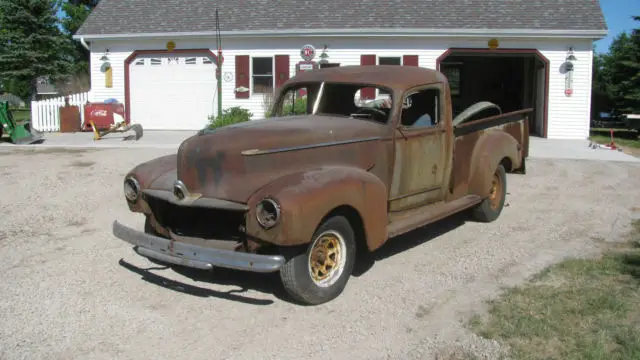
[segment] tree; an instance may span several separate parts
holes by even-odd
[[[639,44],[633,41],[632,37],[626,33],[622,33],[612,43],[608,60],[608,67],[609,85],[610,93],[613,99],[614,113],[617,115],[633,112],[640,110],[640,60],[638,57],[640,49]]]
[[[593,59],[592,76],[592,90],[591,113],[591,119],[600,119],[600,113],[608,113],[612,107],[612,98],[609,91],[607,78],[606,55],[604,54],[595,54]]]
[[[629,33],[624,32],[615,37],[609,49],[608,53],[594,56],[592,104],[592,115],[602,112],[608,112],[615,116],[619,116],[623,114],[640,112],[640,26]],[[640,21],[640,16],[634,16],[634,21]]]
[[[10,84],[17,88],[28,88],[30,96],[34,96],[38,77],[45,76],[55,81],[69,74],[71,69],[71,60],[68,55],[72,45],[57,26],[57,19],[55,15],[59,8],[57,3],[52,0],[0,0],[0,21],[2,25],[0,33],[0,78],[5,85]]]
[[[69,39],[77,32],[91,12],[98,4],[100,0],[68,0],[66,1],[62,1],[61,5],[64,15],[61,19],[61,25]],[[75,48],[73,53],[74,63],[74,72],[76,75],[80,74],[84,74],[88,75],[89,71],[89,52],[82,45],[75,41]]]

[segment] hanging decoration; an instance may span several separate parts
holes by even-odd
[[[565,94],[568,98],[573,95],[573,80],[574,66],[573,61],[576,61],[577,59],[574,54],[572,46],[569,48],[566,59],[565,66],[566,73],[565,74]]]

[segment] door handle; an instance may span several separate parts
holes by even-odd
[[[432,170],[432,174],[435,175],[437,171],[437,165],[433,165]]]

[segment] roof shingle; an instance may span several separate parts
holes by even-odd
[[[485,29],[491,30],[514,29],[555,30],[607,30],[599,0],[390,0],[384,1],[362,0],[326,0],[322,1],[290,0],[102,0],[78,31],[76,35],[136,34],[174,32],[207,32],[215,30],[215,11],[218,6],[222,31],[239,31],[309,29]]]

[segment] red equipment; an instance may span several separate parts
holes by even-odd
[[[101,130],[110,129],[115,123],[119,123],[124,119],[126,124],[130,124],[127,118],[125,121],[125,112],[124,105],[120,103],[87,103],[84,107],[84,118],[83,131],[94,131],[91,123],[92,121],[96,128]],[[114,119],[117,117],[121,117],[123,119]],[[120,115],[114,117],[114,114]]]
[[[617,149],[617,147],[614,140],[614,130],[612,129],[610,129],[611,143],[610,142],[609,147],[613,149]]]

